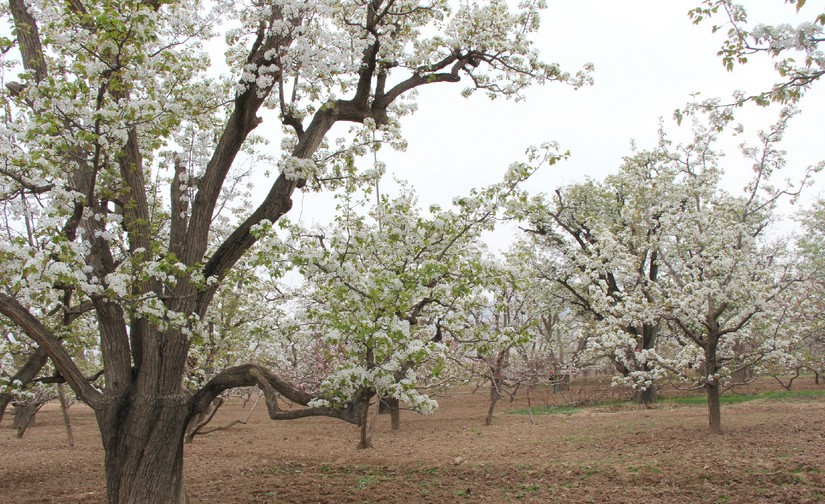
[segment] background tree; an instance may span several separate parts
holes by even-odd
[[[530,394],[533,388],[540,386],[552,387],[553,393],[564,391],[568,388],[571,376],[576,372],[584,345],[571,309],[557,293],[548,292],[548,287],[554,287],[536,272],[534,248],[530,242],[519,240],[498,259],[489,263],[491,280],[479,294],[479,301],[467,314],[473,329],[471,334],[473,338],[457,357],[462,367],[475,377],[479,377],[490,384],[490,405],[485,421],[485,425],[491,425],[497,403],[506,393],[513,401],[520,390],[526,390],[528,405],[532,400]]]
[[[677,176],[678,188],[674,195],[680,206],[662,215],[664,234],[659,254],[662,266],[668,273],[663,277],[657,309],[667,322],[670,334],[679,347],[675,355],[668,356],[665,350],[650,352],[659,367],[678,373],[681,377],[705,388],[708,400],[710,432],[722,433],[719,396],[733,369],[762,359],[765,353],[787,346],[772,339],[785,337],[784,331],[770,329],[772,325],[781,323],[779,296],[797,281],[783,248],[766,239],[776,205],[781,198],[797,196],[806,180],[797,185],[773,186],[771,181],[774,174],[784,167],[784,153],[777,147],[791,114],[785,113],[769,131],[761,133],[759,147],[742,146],[742,155],[752,163],[753,175],[740,195],[732,195],[719,188],[720,175],[719,154],[712,149],[717,139],[712,129],[698,127],[693,142],[665,155]]]
[[[306,3],[157,1],[49,2],[11,0],[1,14],[14,28],[14,40],[3,40],[3,53],[4,81],[0,154],[2,193],[11,223],[0,266],[0,313],[43,349],[81,401],[94,408],[103,441],[108,502],[185,502],[182,469],[184,432],[188,423],[226,389],[255,385],[272,389],[302,405],[315,398],[291,385],[277,374],[253,364],[225,369],[192,394],[184,385],[190,351],[203,340],[204,321],[221,283],[257,242],[256,227],[277,220],[291,208],[293,191],[305,187],[321,188],[354,177],[365,134],[373,142],[398,142],[398,117],[412,110],[409,92],[424,85],[468,80],[470,91],[479,89],[490,95],[517,97],[531,82],[562,81],[577,85],[587,82],[587,75],[572,76],[540,61],[528,38],[537,28],[540,3],[525,3],[514,13],[501,1],[452,8],[444,2],[375,1],[366,3],[333,1]],[[268,192],[213,244],[211,240],[221,196],[232,189],[230,175],[269,108],[286,128],[277,174],[267,177]],[[69,314],[88,306],[94,318],[105,382],[101,389],[90,383],[63,342],[50,313]],[[226,38],[229,75],[209,77],[210,62],[201,45],[219,35]],[[359,125],[349,141],[330,149],[324,140],[338,121]],[[317,408],[312,411],[358,422],[361,405],[353,403],[339,408]],[[34,243],[16,235],[28,222]]]
[[[486,269],[486,252],[480,240],[481,232],[491,230],[506,200],[520,196],[518,185],[536,169],[527,164],[513,164],[504,182],[456,199],[456,207],[447,211],[433,205],[424,216],[411,189],[394,198],[383,195],[367,215],[362,212],[362,204],[353,193],[344,193],[339,208],[340,214],[328,228],[308,230],[298,226],[289,226],[290,236],[285,240],[275,239],[271,243],[273,253],[280,251],[287,264],[294,265],[309,284],[303,301],[308,327],[322,335],[321,348],[331,363],[331,371],[322,381],[314,404],[341,408],[357,400],[364,402],[361,447],[369,446],[367,401],[374,397],[391,404],[394,410],[393,424],[397,428],[397,402],[401,401],[417,411],[430,412],[436,403],[418,391],[417,372],[427,368],[436,374],[442,368],[448,339],[459,344],[466,344],[467,325],[463,318],[468,306],[476,302],[475,291],[487,285],[492,277]],[[548,153],[538,161],[555,161],[557,155]]]
[[[798,328],[800,332],[799,353],[802,363],[810,368],[815,374],[816,383],[820,384],[822,375],[825,371],[825,201],[818,198],[810,208],[800,213],[802,230],[797,241],[797,255],[802,278],[798,300],[796,316],[800,318]]]
[[[671,203],[670,188],[672,174],[660,168],[662,153],[639,153],[626,159],[618,174],[607,177],[604,182],[589,181],[558,190],[552,196],[538,195],[514,212],[524,220],[536,251],[534,265],[539,276],[547,282],[558,285],[554,290],[577,315],[589,320],[591,335],[586,346],[593,357],[608,358],[619,373],[633,381],[634,376],[646,376],[644,380],[635,380],[635,400],[647,404],[655,402],[655,386],[648,373],[650,369],[643,352],[654,348],[661,320],[652,308],[656,296],[660,265],[658,257],[662,215]]]

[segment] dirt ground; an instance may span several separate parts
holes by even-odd
[[[537,415],[533,425],[528,415],[508,414],[508,410],[527,406],[523,396],[512,403],[502,400],[492,427],[482,426],[488,403],[485,392],[456,391],[440,399],[441,408],[430,417],[403,412],[400,432],[389,431],[389,417],[379,417],[372,450],[357,450],[358,428],[333,419],[315,418],[278,422],[270,421],[261,402],[247,424],[196,438],[186,449],[185,475],[187,490],[193,503],[414,503],[418,502],[703,503],[825,503],[825,397],[778,401],[765,399],[722,407],[724,436],[708,436],[705,406],[662,404],[650,410],[634,406],[591,407],[569,415]],[[15,437],[9,413],[0,428],[0,503],[101,503],[105,501],[101,447],[93,415],[87,408],[76,404],[70,410],[77,445],[69,447],[59,407],[49,404],[38,414],[37,422],[21,440]],[[225,405],[213,423],[220,426],[248,415],[237,400]]]

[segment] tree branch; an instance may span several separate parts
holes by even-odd
[[[15,31],[19,44],[24,67],[25,69],[34,71],[34,78],[35,82],[39,82],[47,76],[47,68],[45,60],[43,56],[43,51],[39,31],[36,20],[30,13],[24,0],[10,0],[9,4],[14,21]]]
[[[283,420],[314,416],[327,416],[341,419],[350,423],[357,424],[360,420],[364,405],[364,394],[360,394],[345,408],[318,407],[284,411],[279,409],[276,402],[276,396],[280,395],[295,403],[305,406],[316,397],[297,388],[277,374],[254,364],[247,364],[226,369],[214,377],[195,394],[190,413],[190,418],[207,410],[211,403],[223,391],[233,388],[253,386],[257,385],[264,393],[270,418],[274,420]]]
[[[19,381],[24,386],[28,385],[38,374],[48,361],[48,357],[46,352],[42,346],[38,346],[35,351],[21,368],[14,375],[9,378],[11,382]],[[6,408],[9,402],[13,399],[13,395],[9,393],[2,393],[0,396],[0,422],[1,422]]]
[[[255,82],[242,82],[247,89],[236,97],[234,108],[219,139],[216,147],[198,186],[198,190],[193,203],[186,243],[172,250],[186,265],[192,265],[202,259],[206,251],[208,234],[214,210],[225,179],[237,155],[250,132],[260,124],[261,120],[257,115],[257,111],[269,95],[275,83],[280,82],[282,73],[278,70],[272,73],[272,84],[265,88],[259,88]],[[292,43],[292,35],[289,33],[283,36],[268,36],[264,42],[253,49],[249,57],[249,63],[261,67],[276,63],[266,55],[271,52],[277,53],[277,48]]]
[[[0,312],[7,317],[43,348],[58,370],[66,380],[81,400],[94,409],[103,395],[87,381],[77,366],[56,337],[26,308],[15,299],[3,293],[0,293]]]

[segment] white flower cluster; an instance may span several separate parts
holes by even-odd
[[[316,169],[316,163],[311,159],[298,158],[293,156],[288,156],[280,161],[278,165],[280,172],[289,180],[298,180],[311,178]]]

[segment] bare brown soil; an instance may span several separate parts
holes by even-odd
[[[508,409],[527,406],[522,396],[513,404],[502,400],[493,426],[482,427],[487,405],[487,393],[462,391],[441,399],[441,408],[430,418],[404,412],[400,432],[389,431],[389,417],[379,417],[372,450],[357,450],[358,428],[332,419],[316,418],[276,423],[268,419],[261,403],[248,424],[196,438],[186,449],[186,487],[193,503],[363,503],[469,502],[750,503],[825,503],[825,398],[797,400],[760,400],[723,407],[724,436],[708,436],[705,406],[660,405],[650,410],[633,406],[593,407],[570,415],[537,415],[533,425],[527,415],[507,414]],[[58,405],[46,405],[22,440],[15,437],[9,416],[0,427],[0,503],[104,503],[102,453],[93,414],[79,404],[70,409],[77,445],[69,447]],[[222,425],[247,416],[239,401],[225,405],[212,425]]]

